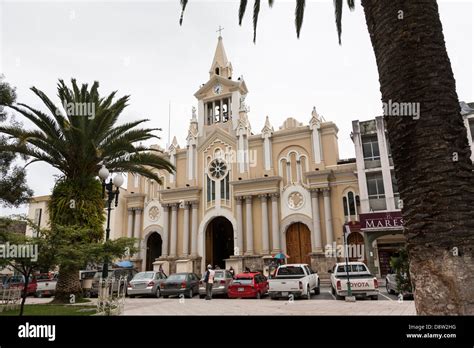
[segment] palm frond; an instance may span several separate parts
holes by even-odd
[[[184,13],[186,7],[188,2],[188,0],[180,0],[182,11],[181,9],[180,21],[179,19],[179,24],[182,25]]]
[[[255,0],[254,4],[253,21],[253,27],[254,33],[253,38],[253,42],[256,43],[256,34],[258,18],[260,10],[260,0]]]
[[[245,13],[248,1],[249,0],[241,0],[240,2],[238,18],[239,18],[239,25],[243,24],[242,23],[243,18]]]
[[[342,25],[342,16],[343,0],[334,0],[335,14],[337,31],[338,37],[339,45],[341,45]]]
[[[355,4],[354,0],[347,0],[348,6],[351,11],[355,9]]]
[[[304,16],[305,4],[305,0],[298,0],[296,1],[295,18],[295,22],[297,34],[297,38],[299,38]]]

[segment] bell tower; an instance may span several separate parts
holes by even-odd
[[[221,34],[223,28],[219,27],[219,35],[217,44],[209,72],[209,80],[204,84],[200,88],[194,95],[198,100],[198,129],[199,137],[203,136],[206,132],[207,128],[218,124],[223,125],[222,129],[235,132],[238,126],[242,107],[242,102],[248,92],[247,88],[242,76],[233,81],[233,68],[231,63],[228,59],[224,46]]]

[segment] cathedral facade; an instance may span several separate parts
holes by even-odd
[[[139,252],[131,258],[140,270],[163,269],[167,273],[191,271],[201,274],[208,263],[225,269],[232,266],[237,273],[246,268],[267,272],[267,267],[277,253],[285,254],[289,263],[309,263],[315,271],[325,274],[336,258],[325,253],[328,246],[342,245],[344,227],[349,221],[358,221],[358,188],[355,161],[340,161],[338,153],[337,125],[325,121],[315,110],[308,112],[308,125],[289,117],[278,130],[273,127],[268,117],[261,132],[253,132],[249,119],[249,109],[244,100],[249,91],[243,78],[234,78],[232,65],[227,57],[220,35],[209,72],[209,79],[194,95],[197,100],[197,108],[192,108],[186,144],[180,147],[175,137],[164,153],[176,167],[175,173],[157,172],[164,182],[160,185],[149,179],[136,175],[128,175],[127,193],[123,195],[123,211],[115,217],[121,221],[118,235],[139,238]]]

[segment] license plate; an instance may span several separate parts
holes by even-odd
[[[288,296],[288,292],[282,292],[282,296]]]
[[[244,288],[238,288],[238,289],[239,292],[243,292],[244,290]]]

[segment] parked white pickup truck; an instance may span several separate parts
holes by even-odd
[[[372,275],[365,264],[361,262],[348,262],[349,277],[351,286],[352,295],[358,297],[369,297],[373,300],[378,300],[379,291],[377,278]],[[347,295],[348,297],[346,263],[336,263],[332,269],[328,271],[331,275],[331,280],[332,294],[336,296],[336,299],[344,299]]]
[[[275,299],[283,297],[290,297],[291,294],[294,297],[305,297],[310,300],[311,296],[313,289],[316,295],[320,293],[320,283],[319,276],[314,272],[310,268],[307,264],[289,264],[279,266],[276,271],[274,276],[268,280],[269,284],[269,289],[268,293],[271,299]]]
[[[35,295],[35,297],[37,297],[54,296],[56,289],[57,282],[58,278],[58,274],[56,273],[51,278],[48,274],[40,275],[37,279],[37,285]]]

